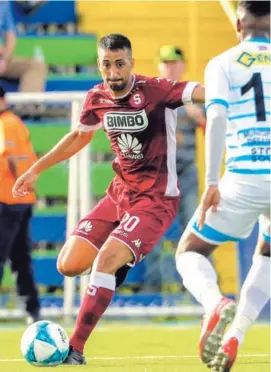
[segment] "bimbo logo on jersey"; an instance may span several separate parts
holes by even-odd
[[[107,112],[104,117],[104,124],[105,128],[109,131],[115,131],[134,132],[138,132],[142,131],[147,128],[148,124],[148,119],[145,110],[134,112]]]

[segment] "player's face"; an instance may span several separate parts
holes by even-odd
[[[114,92],[124,94],[129,88],[129,83],[131,80],[132,75],[131,74],[134,64],[134,59],[130,55],[128,49],[111,50],[103,49],[99,49],[98,54],[98,66],[104,81],[108,84],[109,88]]]
[[[166,61],[168,62],[163,62],[158,65],[160,76],[160,77],[165,78],[171,79],[172,80],[181,80],[181,78],[185,70],[185,66],[183,61]]]

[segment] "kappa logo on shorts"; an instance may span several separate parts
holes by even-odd
[[[89,233],[92,229],[92,227],[93,227],[91,222],[89,221],[84,221],[79,225],[78,230],[79,230],[85,233]]]
[[[135,239],[137,240],[133,240],[132,243],[134,243],[134,245],[138,248],[140,248],[142,243],[143,242],[139,239]]]

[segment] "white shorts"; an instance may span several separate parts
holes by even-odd
[[[270,243],[270,181],[262,180],[258,175],[248,176],[238,175],[228,172],[226,172],[220,182],[219,186],[221,198],[217,212],[208,211],[203,229],[200,231],[197,225],[199,208],[197,209],[188,226],[188,230],[192,231],[194,234],[203,240],[212,244],[219,245],[227,241],[237,241],[249,237],[258,219],[260,224],[260,230],[264,239]]]

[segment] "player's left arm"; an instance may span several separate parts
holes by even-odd
[[[206,123],[206,118],[205,113],[202,107],[198,105],[194,104],[192,105],[186,105],[185,108],[187,116],[195,122],[198,127],[200,127],[205,133]]]
[[[205,87],[198,83],[194,88],[192,91],[191,96],[191,101],[192,103],[196,103],[200,104],[205,102]],[[189,84],[189,82],[186,83]]]
[[[225,146],[227,125],[227,113],[230,87],[228,79],[219,59],[213,59],[207,66],[205,71],[206,103],[207,119],[205,145],[205,164],[206,168],[205,175],[205,190],[202,197],[201,202],[200,214],[198,223],[201,229],[203,227],[207,211],[210,207],[215,212],[217,209],[220,199],[220,195],[218,185]]]
[[[167,79],[157,79],[158,83],[155,90],[154,94],[159,94],[159,101],[167,107],[171,109],[175,109],[183,105],[198,104],[205,102],[205,90],[203,86],[199,82],[185,81],[180,82]]]

